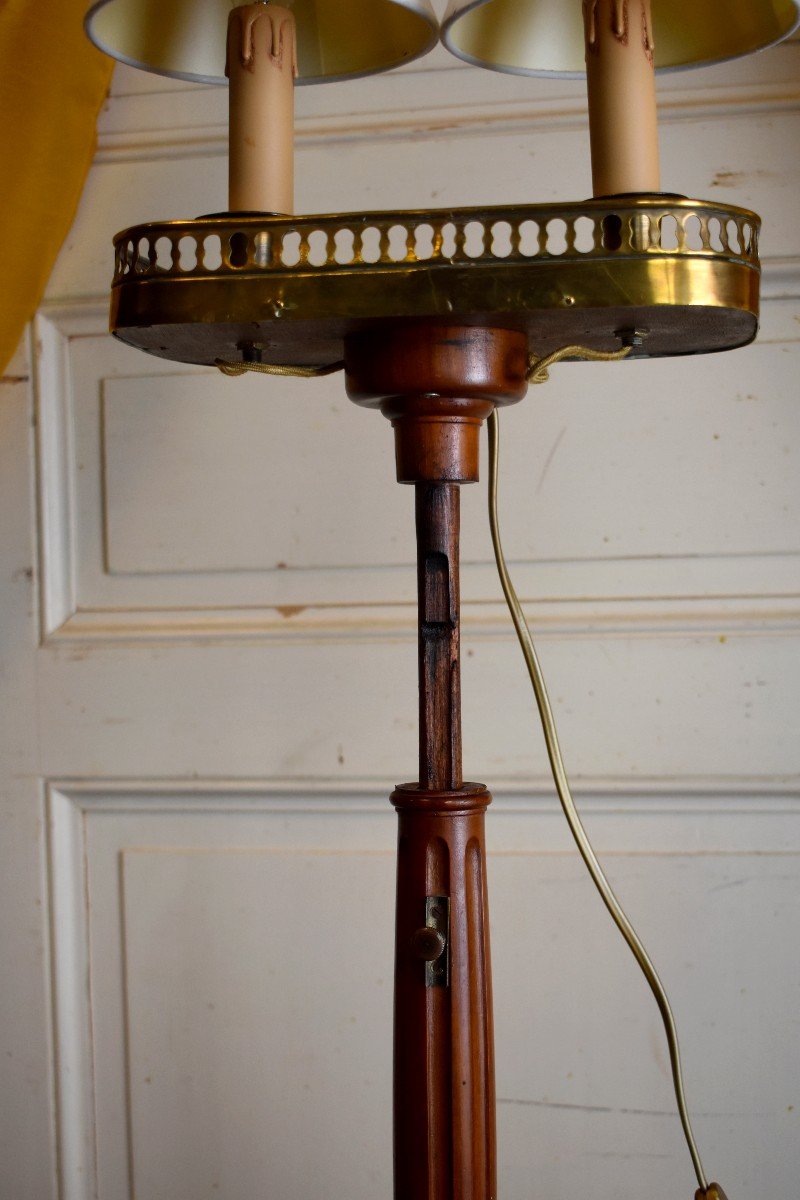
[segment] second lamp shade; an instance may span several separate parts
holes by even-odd
[[[584,73],[584,30],[581,0],[450,0],[443,27],[443,41],[455,55],[477,65],[511,73],[577,75]],[[800,25],[800,0],[652,0],[656,69],[675,69],[712,63],[752,53],[783,39]],[[622,8],[626,0],[617,0]]]

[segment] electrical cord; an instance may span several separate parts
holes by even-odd
[[[231,362],[216,358],[214,365],[224,374],[230,377],[236,377],[241,376],[249,372],[274,376],[293,378],[316,378],[335,373],[343,369],[345,365],[343,361],[316,367],[295,366],[291,365],[241,361]]]
[[[690,1123],[685,1097],[677,1029],[667,994],[648,954],[616,896],[598,860],[574,803],[562,756],[555,722],[543,675],[531,633],[509,574],[500,539],[497,502],[499,451],[499,416],[495,409],[488,420],[489,452],[489,520],[494,553],[501,584],[533,687],[554,782],[568,825],[593,882],[617,927],[631,950],[650,987],[661,1014],[669,1050],[672,1077],[679,1116],[701,1192],[708,1193],[709,1189]],[[545,382],[547,365],[564,357],[595,357],[596,352],[583,351],[578,347],[568,347],[545,360],[532,359],[529,377],[533,382]],[[620,359],[626,352],[603,357]]]

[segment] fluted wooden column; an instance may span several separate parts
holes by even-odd
[[[392,799],[399,812],[396,942],[394,1076],[395,1200],[491,1200],[496,1194],[495,1100],[491,984],[485,857],[484,812],[491,796],[479,785],[467,785],[460,792],[425,794],[409,785],[394,792]],[[417,949],[420,928],[425,924],[426,897],[449,897],[449,981],[447,986],[426,986],[424,960]]]

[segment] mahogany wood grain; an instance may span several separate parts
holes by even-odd
[[[396,790],[392,799],[399,813],[395,988],[394,1143],[395,1200],[493,1200],[496,1196],[496,1155],[494,1061],[484,813],[491,796],[481,785],[468,784],[453,792],[422,791],[409,784]],[[426,896],[450,897],[449,987],[426,987],[424,962],[414,953],[414,934],[424,922]]]
[[[394,426],[398,481],[407,483],[424,481],[475,482],[478,478],[479,429],[495,405],[513,404],[524,396],[527,386],[528,343],[526,335],[514,330],[415,322],[381,327],[368,333],[351,334],[345,341],[346,384],[349,397],[362,406],[379,408]]]
[[[418,482],[415,488],[419,611],[419,782],[396,789],[392,799],[399,813],[395,996],[394,1138],[395,1144],[395,1200],[494,1200],[497,1191],[493,1043],[484,813],[490,797],[483,785],[462,783],[460,687],[459,484],[448,482]],[[418,933],[425,923],[427,897],[450,898],[448,986],[428,986]]]
[[[482,785],[462,782],[460,679],[459,486],[478,478],[479,427],[495,405],[518,401],[526,391],[527,337],[517,331],[416,322],[379,327],[349,336],[345,348],[347,390],[356,403],[379,408],[394,424],[398,481],[415,483],[419,616],[419,780],[396,789],[392,797],[399,814],[396,938],[394,1096],[395,1200],[496,1200],[496,1172],[494,1066],[484,814],[491,797]],[[427,976],[426,969],[438,935],[426,929],[426,903],[438,897],[449,899],[449,978]]]
[[[460,495],[458,485],[451,483],[417,483],[415,488],[419,619],[418,623],[420,720],[419,727],[419,784],[424,789],[447,790],[460,788],[462,781],[462,759],[460,705],[460,603],[459,570]]]

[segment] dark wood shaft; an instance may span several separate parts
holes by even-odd
[[[419,782],[396,789],[392,798],[399,814],[395,989],[394,1126],[395,1159],[395,1200],[495,1200],[496,1186],[495,1102],[484,811],[491,798],[483,785],[463,784],[461,772],[459,531],[460,484],[428,481],[415,484],[419,613]],[[448,961],[448,986],[431,985],[418,950],[429,897],[449,900]]]
[[[458,483],[416,483],[416,513],[418,592],[419,676],[419,783],[421,789],[452,790],[460,788],[462,779],[460,676],[460,604],[459,571],[460,495]]]
[[[466,784],[458,792],[421,792],[411,784],[397,790],[392,798],[399,812],[395,985],[394,1088],[394,1200],[496,1200],[496,1144],[492,1006],[484,826],[484,812],[491,796],[481,785]],[[450,897],[449,986],[426,987],[424,963],[415,952],[415,935],[424,921],[426,896]]]

